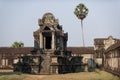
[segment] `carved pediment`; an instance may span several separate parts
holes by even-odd
[[[44,24],[53,24],[55,22],[55,18],[52,13],[46,13],[45,15],[44,13],[42,20]]]
[[[104,43],[105,47],[104,48],[106,49],[112,45],[115,44],[115,41],[113,37],[111,36],[109,36],[105,41],[104,39]]]
[[[39,19],[38,22],[39,26],[44,27],[42,26],[47,26],[51,27],[52,26],[56,27],[58,24],[58,19],[55,19],[54,15],[51,13],[45,13],[42,18],[43,19]]]

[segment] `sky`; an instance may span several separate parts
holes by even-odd
[[[18,41],[18,42],[21,41],[23,42],[25,47],[33,47],[34,45],[34,41],[33,32],[39,29],[38,23],[38,19],[41,19],[44,14],[48,12],[50,12],[54,15],[56,19],[59,19],[59,24],[62,25],[64,32],[68,32],[68,43],[67,41],[68,46],[82,46],[82,41],[81,26],[80,21],[74,14],[74,10],[77,5],[81,3],[84,3],[89,10],[89,12],[87,16],[83,21],[84,36],[85,42],[85,46],[93,46],[94,44],[94,39],[97,38],[107,38],[108,36],[112,36],[115,38],[116,38],[120,39],[120,0],[0,0],[0,47],[9,47],[11,46],[13,42]]]

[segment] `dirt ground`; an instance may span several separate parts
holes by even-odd
[[[12,78],[18,78],[13,80],[39,80],[43,78],[44,77],[46,77],[46,75],[34,75],[28,74],[16,73],[12,71],[14,70],[6,70],[0,69],[0,77],[4,77],[7,76],[7,78],[5,80],[7,80],[8,77],[9,79],[10,80],[14,79]],[[4,80],[4,79],[0,78],[0,80]]]
[[[1,74],[0,79],[1,80],[120,80],[120,78],[109,73],[104,71],[98,70],[97,70],[94,72],[86,72],[72,73],[64,74],[50,75],[34,75],[30,74],[16,73],[11,70],[0,70],[0,76]]]

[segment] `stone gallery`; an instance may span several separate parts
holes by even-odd
[[[7,47],[0,47],[0,69],[13,69],[14,71],[18,71],[26,73],[39,74],[58,74],[75,72],[88,71],[94,71],[95,68],[101,68],[116,75],[120,76],[120,39],[112,38],[114,37],[110,36],[107,38],[95,38],[94,41],[94,46],[88,47],[67,47],[68,35],[68,33],[64,33],[64,31],[58,21],[58,19],[56,19],[52,13],[45,13],[42,18],[38,20],[39,28],[38,30],[33,33],[34,39],[34,47],[23,47],[19,48]]]

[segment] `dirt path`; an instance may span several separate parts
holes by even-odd
[[[47,76],[45,75],[27,75],[27,77],[23,80],[40,80],[45,77]]]
[[[98,70],[94,72],[86,72],[72,73],[65,74],[51,75],[38,75],[26,74],[18,73],[10,72],[10,70],[5,70],[7,71],[3,70],[5,71],[1,71],[1,73],[5,73],[1,75],[3,76],[0,76],[0,80],[120,80],[120,78],[109,73],[104,71]],[[6,73],[10,73],[8,74],[4,74]]]

